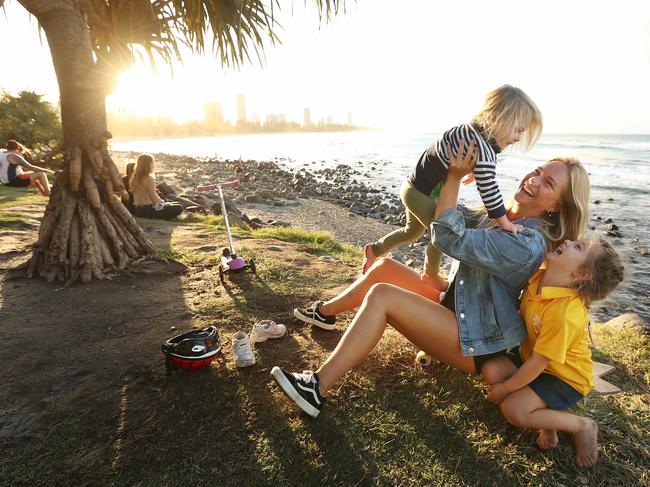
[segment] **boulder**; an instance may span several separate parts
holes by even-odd
[[[626,313],[610,320],[605,324],[609,327],[634,327],[639,329],[643,331],[650,331],[650,327],[640,318],[638,314],[634,313]]]
[[[246,195],[243,200],[249,203],[264,203],[264,198],[258,193],[254,193],[252,194]]]

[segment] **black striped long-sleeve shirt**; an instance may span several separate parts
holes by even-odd
[[[466,149],[473,140],[478,151],[479,157],[473,174],[476,182],[479,193],[490,218],[497,218],[505,215],[506,211],[502,196],[496,180],[496,157],[500,150],[493,140],[486,141],[478,127],[470,124],[465,124],[451,129],[445,132],[442,137],[433,144],[423,153],[415,167],[408,176],[408,182],[421,192],[433,198],[437,198],[441,187],[446,178],[449,162],[446,145],[450,146],[455,156],[458,152],[460,140],[464,140]]]

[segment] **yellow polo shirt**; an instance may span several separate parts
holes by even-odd
[[[527,361],[534,351],[550,360],[544,372],[552,374],[570,385],[585,396],[593,387],[591,351],[588,344],[587,326],[589,322],[588,312],[576,290],[571,288],[557,287],[544,287],[540,289],[540,282],[545,269],[541,269],[532,275],[522,296],[520,307],[520,313],[526,325],[528,337],[520,343],[520,355],[523,362]]]

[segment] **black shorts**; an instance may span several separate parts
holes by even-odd
[[[30,186],[31,182],[29,178],[20,178],[16,177],[18,178],[13,178],[7,183],[6,184],[7,186],[16,187],[25,187]]]
[[[545,401],[550,409],[561,410],[567,409],[573,406],[584,397],[581,393],[564,381],[554,375],[547,373],[542,373],[528,385],[538,397]],[[512,361],[515,366],[519,368],[524,364],[520,357],[518,347],[506,353],[505,356]]]

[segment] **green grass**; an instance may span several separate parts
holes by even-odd
[[[0,210],[0,228],[18,228],[23,226],[24,218],[22,214],[10,211],[4,211]]]
[[[258,229],[251,229],[247,224],[231,225],[231,232],[234,237],[268,237],[283,241],[301,244],[314,253],[321,255],[333,255],[341,257],[358,258],[361,254],[358,248],[351,245],[339,243],[330,232],[318,231],[312,231],[289,227],[265,227]],[[195,224],[203,228],[206,233],[225,233],[225,224],[222,216],[197,214],[194,218],[198,220]]]
[[[350,257],[357,257],[361,255],[359,250],[353,246],[337,242],[333,235],[327,232],[317,231],[307,231],[290,227],[269,227],[258,229],[253,231],[253,236],[258,237],[269,237],[288,242],[297,243],[304,245],[317,254],[340,255],[344,255]]]
[[[46,198],[37,193],[36,189],[28,188],[16,188],[3,185],[0,184],[0,228],[8,228],[15,229],[25,227],[25,216],[11,209],[25,205],[43,205],[47,202]]]
[[[0,184],[0,210],[16,206],[39,204],[47,204],[47,198],[40,195],[34,188],[16,188]]]
[[[187,265],[193,265],[210,261],[215,259],[211,256],[208,256],[197,252],[179,249],[175,249],[171,244],[165,248],[157,249],[155,254],[156,258],[163,260],[176,260]]]
[[[535,447],[535,434],[510,426],[492,403],[485,400],[483,385],[476,379],[437,363],[425,369],[413,365],[416,349],[391,330],[386,334],[377,349],[330,392],[327,404],[317,421],[298,413],[270,382],[269,371],[275,364],[294,370],[315,369],[335,347],[351,314],[343,316],[337,331],[329,332],[293,323],[292,308],[323,296],[324,292],[355,278],[361,255],[357,249],[337,243],[329,234],[281,228],[248,229],[235,227],[239,253],[256,261],[260,276],[234,275],[221,286],[215,268],[216,256],[169,246],[158,251],[158,257],[179,260],[191,267],[179,280],[179,294],[168,296],[171,305],[143,306],[136,294],[147,293],[148,286],[121,299],[120,307],[134,311],[133,321],[146,324],[119,336],[95,325],[63,333],[84,337],[76,346],[88,346],[89,358],[80,364],[66,364],[68,378],[80,367],[88,369],[99,349],[121,353],[115,367],[96,371],[74,403],[58,403],[54,385],[51,399],[36,406],[46,410],[46,422],[33,438],[0,446],[0,477],[5,485],[187,485],[290,486],[294,485],[515,486],[633,486],[650,485],[650,443],[650,343],[647,335],[635,328],[612,328],[595,324],[595,359],[613,364],[616,370],[604,378],[623,388],[621,393],[603,396],[589,395],[574,412],[594,418],[600,425],[600,462],[589,471],[574,466],[574,450],[567,435],[560,435],[560,447],[544,455]],[[143,342],[140,334],[151,325],[151,315],[163,323],[163,335],[185,307],[191,306],[191,322],[215,324],[220,330],[226,359],[205,370],[166,377],[155,339]],[[249,330],[252,323],[265,317],[288,324],[288,337],[256,345],[257,365],[244,370],[233,367],[230,338],[236,330]],[[195,224],[200,232],[224,232],[223,221],[215,217]],[[313,255],[334,255],[329,273]],[[290,243],[284,253],[267,250],[273,240]],[[121,330],[127,325],[116,322],[113,330]],[[155,294],[159,285],[153,281],[150,291]]]
[[[605,358],[607,362],[616,363],[621,370],[628,376],[631,381],[640,387],[650,387],[650,349],[647,336],[634,327],[609,328],[604,324],[594,324],[592,329],[597,350],[595,354],[596,358]]]

